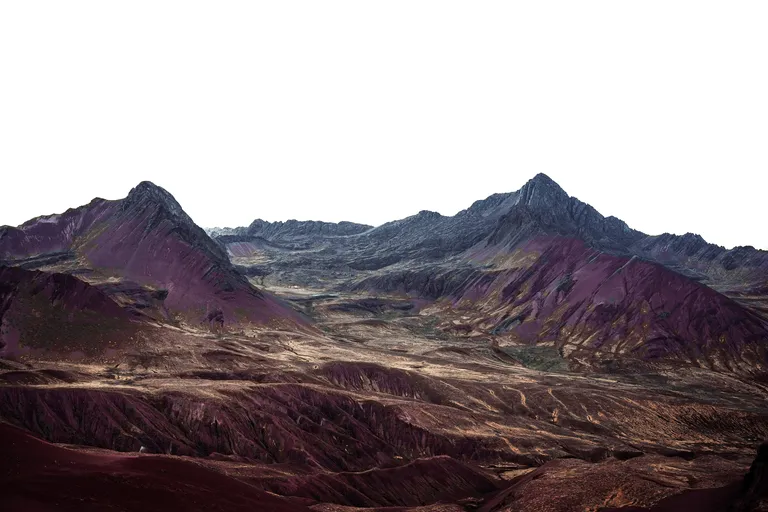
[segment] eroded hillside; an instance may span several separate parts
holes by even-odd
[[[449,218],[430,211],[377,227],[346,223],[256,221],[247,228],[213,230],[211,239],[191,221],[169,193],[142,182],[123,201],[101,201],[0,231],[0,315],[3,327],[0,366],[0,487],[11,510],[166,510],[170,509],[318,511],[409,510],[414,512],[624,510],[758,510],[765,497],[764,458],[755,452],[768,435],[768,390],[765,377],[767,324],[760,306],[763,253],[746,249],[722,252],[686,238],[648,237],[572,198],[542,174],[517,192],[494,195]]]

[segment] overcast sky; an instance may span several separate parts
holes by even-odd
[[[248,225],[254,218],[344,221],[378,224],[426,209],[450,215],[491,194],[515,190],[538,172],[545,172],[571,194],[649,234],[696,232],[715,244],[768,246],[768,1],[549,2],[356,1],[210,1],[31,1],[0,2],[0,224],[16,225],[36,215],[56,213],[99,197],[118,199],[143,179],[167,188],[197,223],[206,227]]]

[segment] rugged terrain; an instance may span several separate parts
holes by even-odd
[[[236,271],[219,245],[215,243],[191,220],[168,192],[148,182],[144,182],[133,188],[125,199],[114,201],[95,199],[87,205],[66,211],[62,214],[39,217],[17,227],[0,227],[0,258],[10,265],[47,271],[65,272],[130,302],[133,297],[142,300],[148,293],[164,303],[159,319],[196,325],[217,320],[231,324],[263,323],[272,321],[292,323],[301,322],[288,307],[249,284],[246,278]]]
[[[750,248],[721,249],[691,235],[648,237],[572,198],[541,174],[517,192],[494,195],[449,218],[429,211],[378,227],[347,223],[257,221],[245,228],[200,230],[168,192],[144,181],[120,201],[93,200],[89,205],[0,230],[0,336],[0,494],[10,510],[242,510],[387,511],[762,510],[766,509],[765,448],[757,449],[768,436],[767,329],[764,306],[767,254]]]
[[[392,294],[430,300],[468,336],[494,335],[511,342],[554,347],[575,369],[668,362],[762,375],[766,371],[768,330],[765,280],[768,275],[768,253],[746,246],[727,251],[694,235],[650,237],[632,229],[617,218],[604,217],[587,204],[569,196],[555,182],[540,173],[517,192],[493,195],[450,218],[424,211],[412,217],[373,228],[347,223],[335,227],[293,221],[271,224],[258,220],[246,228],[211,230],[212,236],[227,250],[233,262],[255,282],[326,290]]]

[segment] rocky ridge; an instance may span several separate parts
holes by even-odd
[[[467,333],[504,335],[525,343],[552,343],[576,367],[616,364],[622,360],[673,361],[728,370],[764,372],[768,361],[765,347],[768,342],[768,253],[746,247],[727,251],[707,243],[695,235],[651,237],[632,229],[616,217],[605,217],[587,204],[570,196],[548,176],[539,173],[516,192],[493,195],[450,217],[427,211],[354,234],[326,237],[307,230],[282,231],[272,239],[269,229],[240,229],[238,236],[214,236],[241,271],[266,283],[374,293],[404,294],[433,301],[470,318]]]

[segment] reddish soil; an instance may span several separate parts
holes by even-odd
[[[250,510],[303,511],[520,512],[718,510],[737,512],[765,510],[767,447],[754,451],[768,436],[767,319],[753,303],[764,291],[757,277],[764,260],[750,251],[717,252],[715,264],[703,264],[713,250],[695,238],[654,240],[570,197],[546,177],[540,175],[519,192],[493,196],[450,218],[429,211],[376,228],[351,224],[255,222],[248,230],[230,230],[216,242],[195,225],[169,193],[145,181],[119,201],[96,200],[83,207],[0,230],[0,257],[14,267],[0,267],[0,497],[5,510]],[[751,279],[725,293],[696,281],[694,270],[716,279],[727,265],[724,286],[741,277]],[[669,244],[675,254],[656,262],[642,258],[665,252]],[[635,243],[646,251],[633,257],[626,249]],[[241,265],[230,263],[227,246]]]
[[[219,312],[227,325],[277,323],[283,325],[307,324],[307,319],[271,295],[255,288],[232,266],[225,252],[198,227],[192,221],[168,192],[146,181],[133,189],[125,199],[114,201],[96,199],[87,205],[56,215],[33,219],[16,228],[3,227],[0,238],[0,258],[18,264],[49,270],[61,269],[70,272],[76,272],[93,282],[121,279],[167,291],[166,306],[175,315],[194,325],[206,321],[209,314]]]
[[[5,511],[44,512],[68,510],[85,511],[119,510],[143,512],[176,510],[245,511],[301,512],[310,510],[298,501],[282,498],[259,490],[248,484],[206,467],[190,459],[157,455],[127,455],[114,452],[84,452],[56,446],[40,440],[17,428],[0,423],[0,493]]]
[[[43,352],[50,352],[65,357],[83,357],[115,351],[128,343],[141,328],[140,319],[123,308],[103,292],[72,275],[25,270],[20,268],[0,266],[0,357],[13,358]]]

